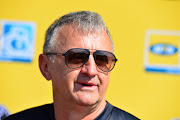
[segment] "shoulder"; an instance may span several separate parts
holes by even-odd
[[[107,102],[108,109],[109,107],[111,111],[111,112],[109,116],[110,119],[108,120],[141,120],[139,119],[133,115],[121,109],[114,106]]]
[[[21,112],[11,115],[4,120],[52,120],[48,118],[52,117],[51,116],[52,113],[53,115],[54,110],[53,112],[54,108],[53,110],[53,104],[48,104],[40,106],[25,110]]]
[[[122,120],[141,120],[134,116],[135,116],[123,110],[113,106],[113,110],[112,110],[112,117],[114,117],[114,120],[115,118],[122,118],[120,120],[122,119]],[[118,120],[119,120],[119,119]]]

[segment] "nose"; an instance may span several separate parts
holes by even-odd
[[[82,68],[81,71],[81,73],[86,74],[91,77],[96,75],[98,73],[97,68],[97,66],[94,59],[93,55],[90,55],[88,60]]]

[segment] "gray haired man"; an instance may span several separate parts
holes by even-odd
[[[114,54],[114,47],[111,36],[101,16],[96,13],[89,11],[81,11],[67,14],[58,19],[48,28],[43,49],[43,53],[39,57],[39,67],[43,76],[48,80],[52,80],[53,91],[53,95],[54,103],[41,106],[34,108],[29,109],[11,116],[6,120],[95,120],[140,120],[132,115],[120,109],[113,106],[105,100],[105,95],[109,82],[110,71],[113,69],[117,60]]]

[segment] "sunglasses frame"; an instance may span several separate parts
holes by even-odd
[[[115,65],[118,60],[119,59],[116,59],[115,55],[112,53],[108,51],[101,50],[97,50],[94,52],[93,53],[94,60],[99,69],[105,72],[109,72],[113,69]],[[111,54],[114,58],[114,62],[115,60],[113,67],[108,71],[102,70],[101,68],[97,63],[95,54],[99,52],[107,52]],[[86,62],[89,60],[89,56],[86,61],[80,66],[75,68],[70,67],[67,63],[66,56],[69,51],[76,49],[86,50],[88,53],[88,57],[89,55],[90,57],[90,52],[91,54],[90,50],[94,50],[96,49],[92,49],[88,50],[90,49],[80,48],[73,48],[68,50],[64,53],[47,53],[44,55],[54,55],[61,56],[61,55],[65,57],[65,62],[68,68],[72,69],[76,69],[81,67],[86,64]]]

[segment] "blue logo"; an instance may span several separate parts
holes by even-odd
[[[177,48],[174,46],[170,44],[160,43],[161,44],[156,44],[151,46],[150,49],[152,53],[159,55],[173,55],[178,52],[178,48]]]
[[[34,23],[26,22],[19,22],[7,21],[3,21],[2,24],[2,34],[1,38],[0,55],[0,60],[11,61],[18,61],[31,62],[33,58],[34,54],[34,50],[35,34],[35,25]]]

